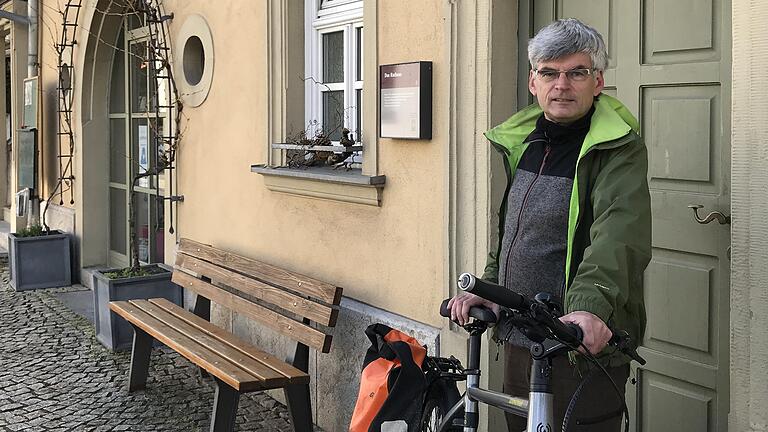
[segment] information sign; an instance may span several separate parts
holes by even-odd
[[[418,62],[384,65],[380,65],[380,136],[386,138],[427,139],[431,139],[432,135],[432,62],[422,61]]]

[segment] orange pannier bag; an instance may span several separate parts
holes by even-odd
[[[422,368],[427,349],[411,336],[382,324],[371,324],[364,332],[371,342],[364,361],[359,392],[350,426],[350,432],[380,432],[383,424],[388,424],[387,430],[416,431],[419,423],[426,390],[426,378]]]

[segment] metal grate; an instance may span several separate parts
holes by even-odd
[[[143,6],[150,35],[149,40],[149,52],[148,65],[156,87],[154,93],[154,103],[156,118],[160,118],[160,111],[166,109],[169,126],[167,135],[160,131],[155,134],[155,151],[163,156],[163,166],[160,167],[161,161],[157,162],[158,168],[155,173],[156,178],[163,170],[168,170],[167,195],[158,197],[160,201],[170,200],[168,220],[169,224],[169,233],[174,234],[173,219],[174,205],[183,200],[183,196],[174,195],[173,188],[173,177],[175,166],[176,153],[178,146],[180,126],[180,115],[182,107],[170,62],[170,47],[165,22],[173,19],[173,14],[165,14],[160,2],[144,1]],[[165,96],[158,90],[164,86],[160,83],[165,81]],[[159,179],[155,178],[155,184],[159,184]]]
[[[76,31],[82,6],[81,1],[70,0],[65,3],[62,13],[62,25],[60,38],[55,47],[58,57],[57,69],[58,73],[57,96],[57,106],[56,110],[58,118],[57,145],[57,158],[59,167],[57,184],[49,195],[42,217],[42,222],[47,232],[46,214],[51,201],[55,196],[59,195],[59,205],[64,205],[64,193],[69,192],[70,205],[74,203],[74,196],[73,183],[74,179],[72,161],[74,154],[74,139],[72,123],[73,81],[73,67],[74,49],[77,44]]]

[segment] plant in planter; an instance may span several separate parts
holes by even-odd
[[[8,241],[9,263],[11,278],[10,282],[12,287],[18,291],[61,286],[67,286],[71,284],[71,262],[70,241],[69,234],[56,230],[51,230],[36,223],[15,233],[9,234]]]
[[[104,345],[113,350],[129,349],[132,343],[133,331],[128,323],[109,310],[108,302],[125,300],[154,298],[164,298],[182,306],[183,289],[171,281],[172,270],[161,263],[142,264],[142,260],[148,258],[147,244],[144,237],[139,240],[136,212],[136,193],[135,189],[141,180],[160,173],[170,167],[173,158],[159,158],[158,163],[145,171],[141,170],[134,175],[129,188],[128,222],[130,227],[130,266],[123,268],[103,270],[94,273],[93,282],[96,338]],[[167,156],[174,151],[167,149],[163,151]]]
[[[160,263],[150,263],[151,259],[147,221],[140,222],[137,216],[137,187],[148,188],[151,184],[150,179],[154,179],[154,184],[158,184],[158,177],[167,170],[172,170],[180,137],[162,131],[159,122],[147,122],[144,139],[155,144],[143,146],[136,155],[126,155],[131,168],[127,191],[128,195],[129,257],[130,263],[129,267],[96,271],[93,276],[93,283],[96,339],[112,350],[130,349],[134,332],[129,323],[109,310],[109,303],[113,301],[153,298],[165,298],[182,306],[183,289],[171,281],[171,269]],[[177,112],[172,123],[179,132],[179,113],[182,108],[170,65],[166,57],[167,50],[163,48],[164,34],[154,27],[162,24],[156,15],[160,12],[137,1],[136,6],[129,4],[125,15],[147,16],[147,24],[150,28],[150,38],[142,68],[150,74],[149,81],[156,88],[148,89],[149,98],[141,99],[140,105],[146,107],[147,111],[155,110],[155,118],[161,118],[160,107],[176,106]],[[163,205],[165,198],[158,196],[158,207]],[[154,139],[149,141],[150,127]],[[151,195],[144,194],[146,200],[152,199]],[[171,111],[164,116],[174,116]],[[168,100],[160,100],[162,94]],[[168,85],[161,90],[160,85]],[[172,225],[168,232],[173,233]],[[172,200],[181,200],[173,196]],[[162,259],[162,253],[157,258]]]

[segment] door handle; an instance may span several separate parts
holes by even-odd
[[[717,211],[711,212],[704,218],[701,218],[698,213],[698,210],[704,207],[703,205],[698,204],[694,205],[688,205],[688,208],[692,209],[694,213],[694,217],[696,221],[700,224],[707,224],[715,220],[720,224],[726,225],[731,225],[731,217],[727,216],[722,213]]]

